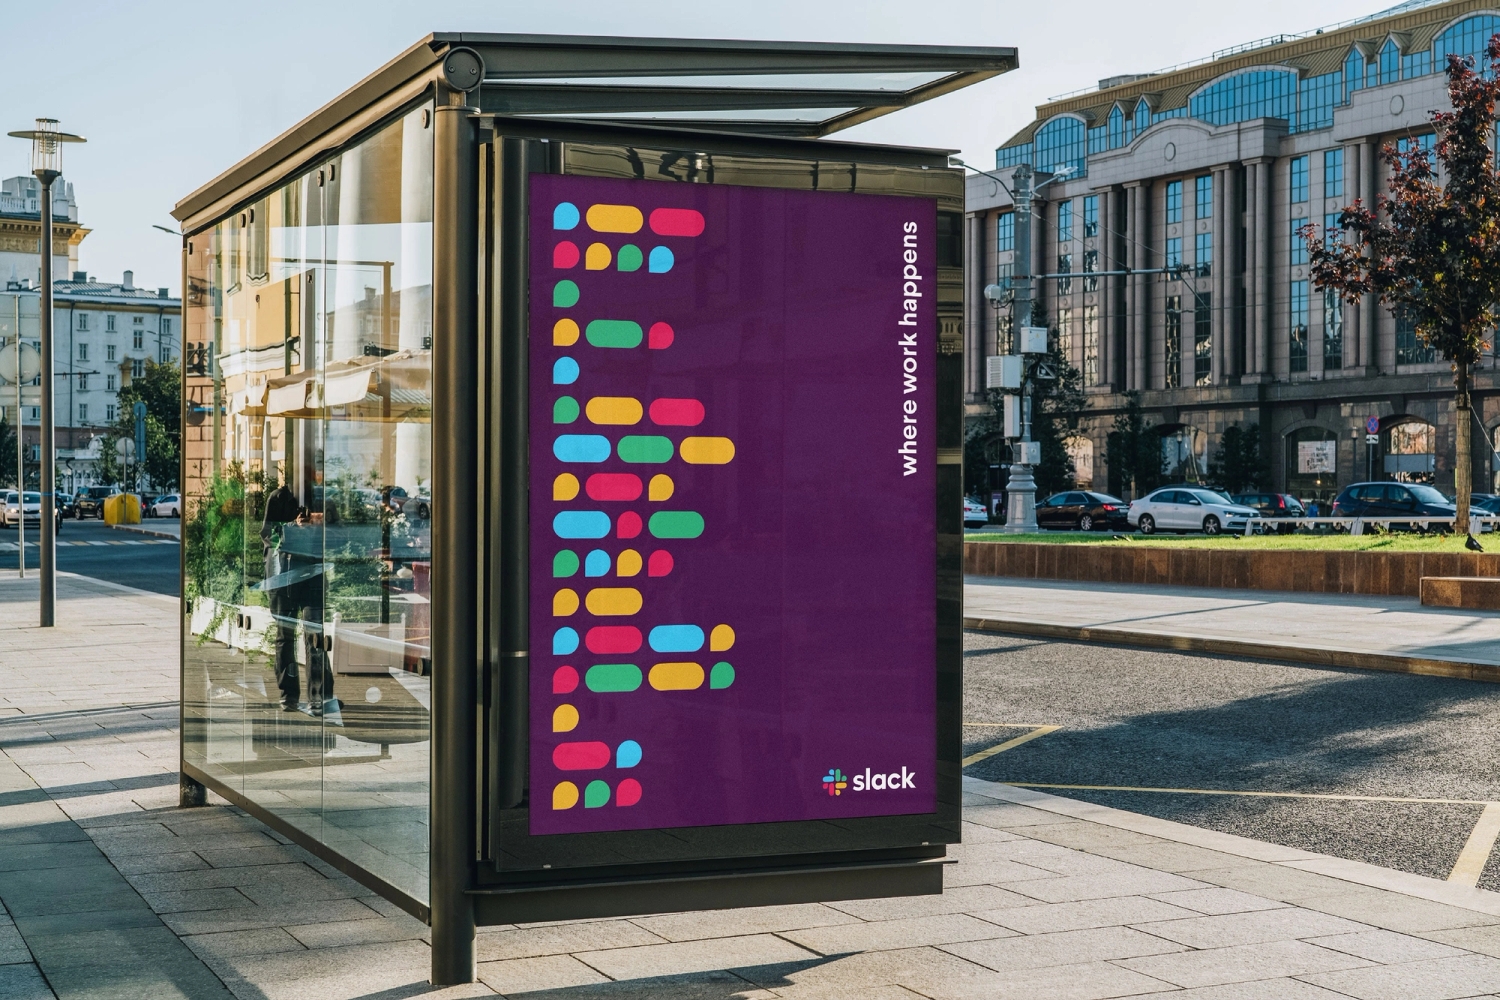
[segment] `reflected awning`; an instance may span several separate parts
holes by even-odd
[[[304,372],[269,380],[261,386],[249,388],[236,394],[230,412],[248,415],[376,421],[396,421],[424,418],[431,403],[430,351],[405,351],[379,358],[362,358],[328,364],[321,372]],[[256,391],[264,393],[263,409],[251,405],[250,394]]]

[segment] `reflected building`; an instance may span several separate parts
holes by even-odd
[[[1344,485],[1369,478],[1432,482],[1451,491],[1455,479],[1452,372],[1405,319],[1368,298],[1349,305],[1314,288],[1300,228],[1335,226],[1342,207],[1389,192],[1383,146],[1433,148],[1430,111],[1449,107],[1443,69],[1450,54],[1483,60],[1486,41],[1500,29],[1500,11],[1475,0],[1414,0],[1350,24],[1249,42],[1172,71],[1115,77],[1038,107],[1036,119],[997,149],[996,172],[1007,184],[1019,164],[1065,179],[1048,185],[1035,205],[1031,251],[1034,275],[1061,275],[1036,281],[1036,301],[1055,341],[1083,375],[1089,406],[1070,448],[1082,485],[1129,495],[1132,484],[1108,463],[1108,434],[1136,392],[1148,423],[1161,433],[1164,477],[1205,480],[1226,429],[1258,427],[1272,487],[1310,499],[1328,499]],[[971,420],[984,415],[984,357],[1010,350],[1010,309],[985,302],[983,285],[1006,281],[1015,268],[1015,207],[1005,188],[988,176],[969,177],[966,242],[972,286],[966,298],[967,408]],[[1488,443],[1500,444],[1500,381],[1490,352],[1475,372],[1475,488],[1500,487]],[[1005,443],[992,439],[970,445],[970,490],[999,489]]]

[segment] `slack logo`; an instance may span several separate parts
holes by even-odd
[[[852,792],[888,790],[915,789],[915,773],[903,766],[899,772],[881,773],[873,773],[868,767],[863,774],[854,774],[851,779],[838,769],[831,769],[822,779],[823,786],[829,795],[840,795],[845,788],[850,786]]]

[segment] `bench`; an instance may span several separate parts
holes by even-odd
[[[1428,606],[1488,610],[1500,610],[1500,578],[1482,577],[1422,577],[1420,581],[1420,604]]]

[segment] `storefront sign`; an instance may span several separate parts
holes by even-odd
[[[1336,470],[1336,456],[1337,442],[1332,440],[1324,441],[1298,442],[1298,474],[1334,474]]]
[[[935,204],[922,199],[537,174],[531,177],[530,364],[530,830],[545,834],[916,814],[936,810]]]

